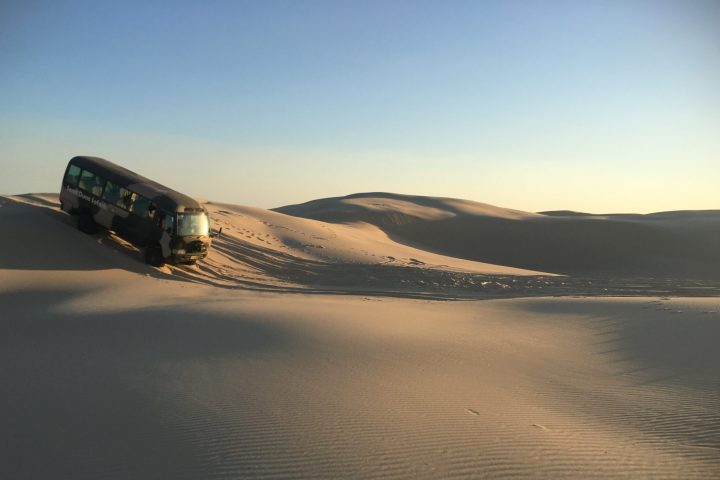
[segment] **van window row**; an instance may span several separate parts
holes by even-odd
[[[108,203],[129,211],[143,218],[153,218],[155,213],[155,207],[150,200],[127,189],[117,185],[87,170],[83,170],[79,167],[75,165],[70,165],[65,181],[69,184],[77,187],[96,197],[101,198]]]

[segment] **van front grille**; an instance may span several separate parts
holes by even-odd
[[[207,251],[207,245],[206,245],[201,241],[194,241],[187,244],[186,249],[187,253],[203,253]]]

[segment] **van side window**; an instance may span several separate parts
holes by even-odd
[[[80,167],[71,164],[66,175],[65,180],[66,183],[72,186],[77,186],[81,171]]]
[[[121,194],[121,188],[109,181],[107,181],[103,194],[102,199],[109,203],[113,205],[120,206]]]
[[[89,192],[94,182],[95,177],[93,173],[85,170],[86,171],[82,171],[81,175],[78,182],[78,187]]]
[[[141,196],[139,194],[133,203],[131,208],[131,212],[137,215],[142,218],[153,218],[155,211],[155,207],[150,200]]]
[[[160,211],[156,216],[155,223],[159,226],[161,230],[167,231],[171,234],[174,229],[174,216],[165,211]]]
[[[95,184],[92,188],[92,189],[91,193],[97,197],[101,197],[103,193],[104,188],[107,181],[104,178],[97,176],[95,178]]]
[[[80,177],[78,184],[79,187],[89,193],[98,197],[100,197],[102,193],[105,180],[95,175],[91,171],[83,170]]]
[[[121,187],[120,190],[120,198],[116,205],[127,210],[131,210],[132,206],[134,202],[138,195],[131,191]]]

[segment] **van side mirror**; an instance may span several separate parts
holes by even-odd
[[[218,233],[210,233],[210,237],[213,238],[221,236],[223,228],[221,226],[220,229],[216,232]]]

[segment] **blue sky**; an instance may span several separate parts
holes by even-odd
[[[0,0],[0,141],[0,193],[55,191],[66,160],[79,153],[103,156],[192,195],[222,201],[267,207],[362,191],[380,191],[458,197],[527,210],[570,209],[598,212],[720,208],[720,3],[711,1],[593,1],[352,2],[346,1],[48,2]]]

